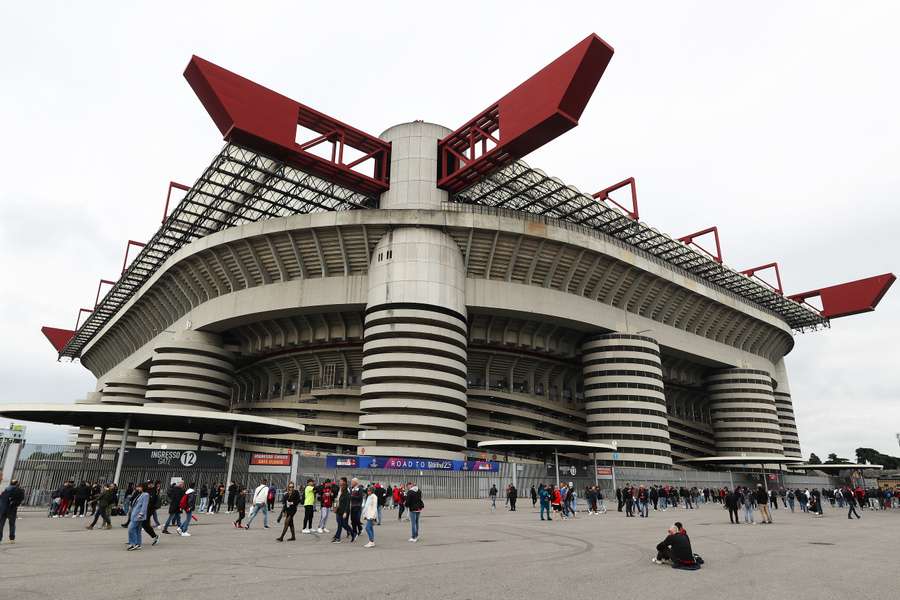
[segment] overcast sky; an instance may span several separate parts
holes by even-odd
[[[99,278],[116,279],[127,239],[146,240],[159,225],[168,180],[192,183],[222,146],[221,136],[181,75],[191,55],[197,54],[375,135],[394,124],[419,118],[456,128],[592,31],[617,50],[578,127],[525,159],[589,193],[629,176],[637,177],[642,219],[675,236],[718,224],[727,264],[741,269],[778,260],[787,290],[792,293],[900,269],[900,80],[899,2],[734,2],[587,2],[582,5],[547,2],[358,2],[306,3],[228,2],[79,3],[15,2],[0,6],[0,112],[4,117],[0,162],[0,324],[6,343],[0,346],[0,402],[71,402],[95,388],[92,375],[78,364],[58,363],[39,326],[73,327],[78,307],[91,307]],[[899,455],[895,433],[900,432],[900,289],[897,285],[874,313],[837,320],[829,331],[799,335],[787,362],[803,452],[849,456],[860,445]],[[31,441],[62,441],[61,428],[31,425]]]

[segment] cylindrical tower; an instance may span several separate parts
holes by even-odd
[[[187,330],[176,334],[172,340],[162,342],[153,350],[145,398],[147,403],[162,403],[167,408],[224,411],[229,410],[232,391],[233,369],[233,354],[223,348],[221,337],[217,334]],[[165,444],[170,448],[188,449],[197,447],[198,435],[194,433],[140,430],[140,441],[139,446]],[[221,446],[225,438],[221,436],[207,436],[203,440],[207,447],[214,449]]]
[[[453,240],[440,230],[408,227],[388,232],[376,247],[369,272],[369,289],[365,320],[361,398],[360,438],[375,443],[361,451],[369,454],[461,459],[466,445],[467,327],[464,287],[465,271],[461,253]]]
[[[775,387],[774,396],[785,457],[802,459],[802,454],[796,424],[789,385],[784,360],[776,362],[774,377],[776,383]]]
[[[460,250],[451,237],[438,229],[403,227],[388,232],[377,245],[370,262],[363,352],[360,427],[359,438],[373,443],[359,449],[360,453],[451,459],[464,459],[467,409],[467,315],[465,301],[465,267]],[[440,209],[448,194],[437,188],[437,141],[451,131],[441,126],[419,121],[393,126],[380,136],[391,143],[391,189],[380,197],[381,209]]]
[[[160,343],[154,350],[147,385],[146,402],[160,402],[168,405],[194,409],[203,409],[225,411],[229,410],[233,372],[233,358],[231,353],[223,348],[220,335],[197,331],[182,331],[170,341]]]
[[[717,371],[706,377],[706,386],[709,398],[714,435],[717,453],[721,456],[760,455],[784,456],[781,433],[773,391],[773,379],[767,371],[735,368]]]
[[[109,378],[104,382],[102,392],[102,402],[109,404],[143,405],[145,401],[145,395],[147,390],[148,376],[147,371],[139,369],[119,369],[111,374]]]
[[[582,357],[585,405],[589,441],[617,442],[621,461],[627,465],[668,468],[672,465],[670,443],[659,347],[655,340],[646,336],[614,333],[591,337],[582,344]],[[612,458],[612,453],[600,453],[606,461]]]

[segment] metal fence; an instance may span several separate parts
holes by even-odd
[[[297,480],[301,482],[309,478],[316,480],[357,477],[362,483],[378,482],[388,486],[414,481],[422,490],[425,497],[463,499],[486,498],[491,485],[496,485],[502,494],[508,484],[515,483],[521,497],[527,495],[532,486],[555,483],[556,477],[551,467],[541,464],[500,463],[499,472],[472,472],[450,471],[328,469],[325,456],[301,456],[297,468]],[[52,492],[62,486],[65,481],[109,482],[113,479],[115,468],[115,451],[104,451],[103,456],[97,456],[96,449],[86,452],[73,446],[54,446],[25,444],[13,471],[26,492],[26,505],[45,506],[49,504]],[[716,488],[737,485],[754,485],[762,482],[762,473],[742,472],[648,469],[616,467],[615,474],[618,487],[627,483],[651,485],[655,484],[704,488]],[[182,467],[129,467],[125,466],[119,479],[121,490],[131,482],[157,480],[166,485],[174,478],[180,478],[197,488],[227,483],[225,469],[186,469]],[[286,487],[290,475],[286,473],[256,473],[250,471],[250,452],[236,451],[232,478],[235,482],[251,489],[257,486],[264,477],[280,491]],[[826,487],[839,485],[835,477],[779,474],[777,480],[769,484],[787,487]],[[561,468],[560,481],[573,482],[578,491],[595,482],[592,463],[575,465],[575,475],[568,466]],[[612,479],[598,479],[608,498],[614,492]]]

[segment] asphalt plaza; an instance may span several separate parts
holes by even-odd
[[[611,594],[737,594],[753,598],[821,599],[822,594],[884,599],[886,590],[896,590],[897,539],[900,532],[900,512],[863,511],[861,520],[848,521],[846,512],[826,506],[823,519],[784,509],[773,511],[774,525],[731,525],[721,505],[707,504],[696,510],[651,511],[649,519],[628,518],[614,510],[599,516],[582,514],[568,521],[541,522],[530,501],[521,498],[517,512],[505,511],[501,501],[493,514],[488,501],[426,500],[419,543],[409,543],[409,522],[398,522],[396,511],[385,510],[382,527],[376,527],[376,548],[364,549],[365,534],[354,544],[330,544],[331,534],[298,535],[297,542],[276,543],[281,528],[270,518],[270,529],[264,529],[259,515],[248,532],[231,527],[232,514],[202,515],[191,527],[191,538],[167,535],[153,548],[145,534],[143,550],[126,553],[126,532],[115,518],[113,530],[84,530],[89,519],[48,519],[43,512],[23,511],[18,521],[17,544],[0,543],[0,598],[147,598],[253,597],[301,591],[306,597],[425,597],[431,600],[446,598],[533,597],[563,593],[568,597],[607,597]],[[707,562],[699,572],[685,572],[650,563],[656,544],[675,519],[684,523],[696,552]]]

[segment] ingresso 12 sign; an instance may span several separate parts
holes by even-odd
[[[124,465],[128,467],[167,467],[181,469],[225,469],[226,463],[224,453],[212,451],[153,449],[131,449],[125,450]]]

